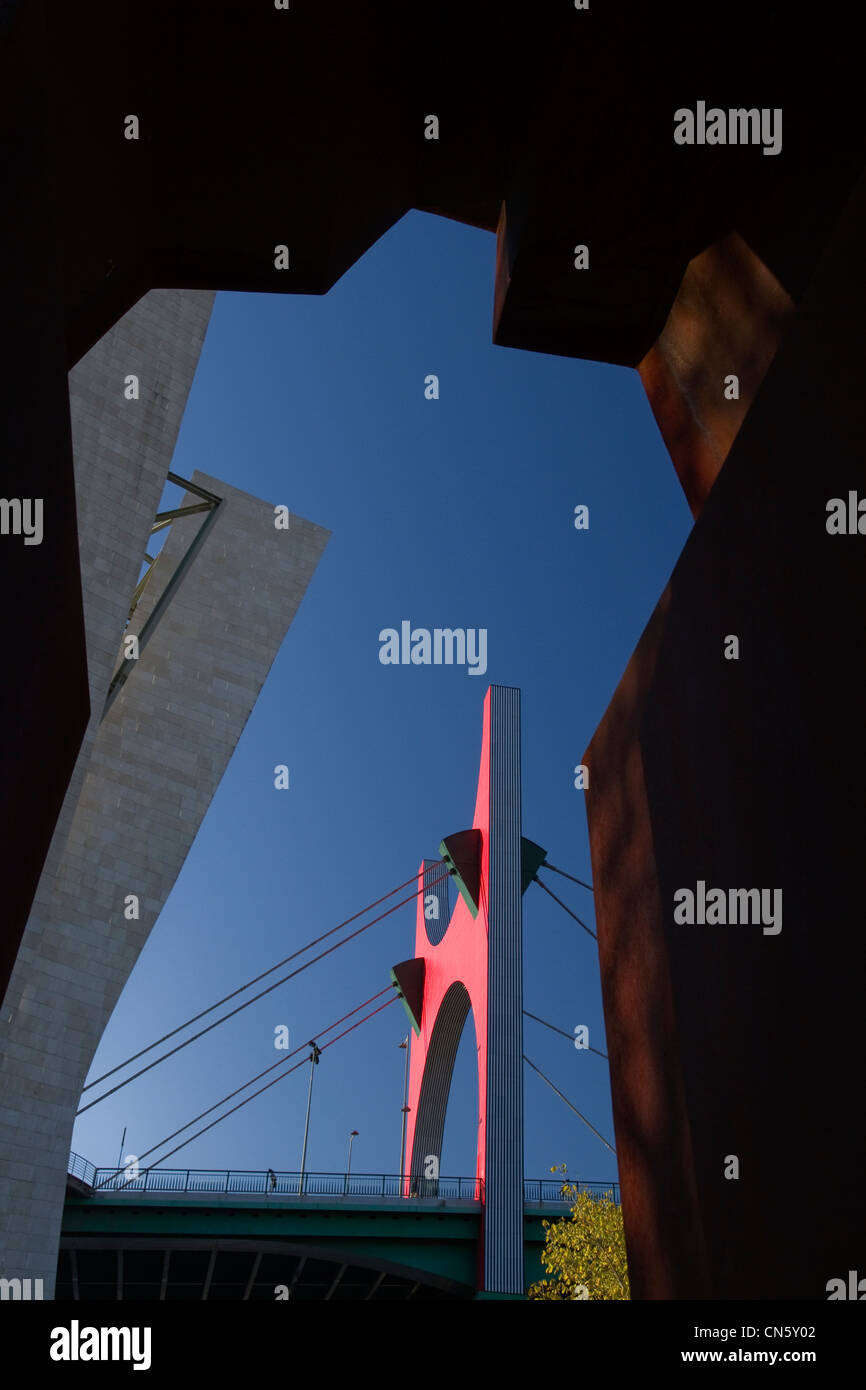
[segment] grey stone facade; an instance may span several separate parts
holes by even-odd
[[[46,1298],[53,1293],[70,1140],[81,1089],[106,1023],[179,871],[327,542],[328,531],[292,515],[290,530],[275,530],[273,506],[201,473],[192,480],[224,499],[196,556],[103,720],[106,693],[118,660],[124,627],[212,307],[212,292],[153,291],[137,304],[70,374],[78,515],[92,710],[90,722],[59,821],[0,1017],[0,1276],[43,1278]],[[128,631],[139,633],[204,517],[197,515],[174,522]],[[126,401],[122,382],[132,372],[140,378],[141,400]],[[124,897],[139,896],[139,920],[125,919]],[[46,657],[46,679],[63,682]]]

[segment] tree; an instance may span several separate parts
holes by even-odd
[[[532,1300],[562,1301],[581,1300],[629,1300],[630,1294],[622,1211],[613,1199],[612,1191],[599,1198],[578,1190],[577,1186],[563,1180],[562,1195],[573,1202],[569,1216],[555,1222],[543,1221],[546,1237],[542,1260],[547,1273],[557,1277],[541,1280],[530,1287],[528,1297]],[[550,1171],[566,1173],[565,1164]]]

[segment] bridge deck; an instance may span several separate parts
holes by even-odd
[[[265,1173],[199,1170],[143,1170],[137,1177],[77,1161],[70,1178],[62,1228],[57,1299],[237,1299],[267,1300],[472,1298],[476,1295],[482,1204],[476,1179],[447,1178],[419,1180],[417,1195],[401,1195],[408,1183],[398,1175]],[[564,1215],[568,1208],[557,1181],[529,1181],[523,1217],[526,1285],[542,1277],[543,1219]],[[581,1184],[601,1194],[615,1184]]]

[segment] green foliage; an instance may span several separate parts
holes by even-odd
[[[555,1222],[544,1221],[546,1240],[542,1261],[548,1274],[556,1277],[541,1280],[528,1289],[528,1299],[553,1301],[592,1300],[628,1300],[630,1296],[622,1212],[610,1193],[598,1199],[587,1193],[579,1193],[576,1187],[563,1180],[562,1193],[566,1199],[574,1199],[569,1216]],[[565,1165],[550,1171],[566,1173]]]

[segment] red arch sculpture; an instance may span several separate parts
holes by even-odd
[[[475,1025],[479,1084],[476,1172],[483,1209],[482,1236],[479,1254],[479,1288],[488,1296],[515,1297],[524,1293],[521,895],[520,703],[518,690],[492,685],[485,696],[481,756],[472,829],[446,839],[441,848],[461,893],[443,934],[427,917],[436,893],[430,882],[443,873],[443,865],[424,861],[420,867],[415,957],[394,968],[393,977],[413,1023],[407,1120],[407,1195],[433,1191],[431,1165],[425,1178],[425,1160],[435,1157],[437,1173],[453,1066],[463,1027],[471,1009]]]

